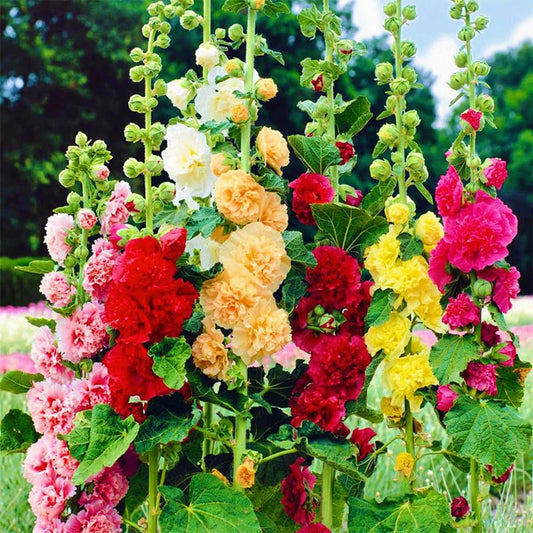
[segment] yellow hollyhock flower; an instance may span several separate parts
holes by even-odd
[[[378,326],[371,326],[364,337],[369,353],[374,356],[379,350],[383,350],[387,356],[394,357],[399,357],[408,343],[411,336],[411,322],[408,318],[397,312],[392,312],[387,322]]]

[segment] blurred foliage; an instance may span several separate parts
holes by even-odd
[[[140,28],[145,19],[147,0],[9,0],[0,5],[2,63],[0,73],[1,129],[3,135],[1,215],[2,235],[1,254],[12,256],[46,254],[42,243],[45,222],[54,207],[63,203],[65,192],[55,178],[64,165],[64,151],[79,129],[93,138],[104,138],[114,156],[110,166],[114,177],[121,178],[123,161],[131,155],[132,146],[123,140],[123,128],[133,117],[127,106],[128,97],[137,89],[127,76],[130,67],[129,50],[141,43]],[[497,156],[509,160],[510,177],[504,199],[509,202],[521,220],[521,234],[513,248],[511,259],[523,272],[523,290],[531,292],[529,253],[531,249],[531,171],[533,160],[532,91],[532,45],[524,45],[521,49],[495,55],[489,80],[496,101],[498,130],[486,131],[481,136],[480,149],[482,157]],[[261,75],[273,77],[280,88],[277,99],[265,105],[261,120],[287,134],[302,133],[306,116],[296,108],[297,101],[313,97],[312,92],[299,86],[300,61],[307,56],[316,58],[322,54],[323,44],[319,39],[311,41],[301,35],[295,15],[283,15],[277,20],[262,18],[258,29],[268,40],[271,47],[284,53],[285,68],[266,56],[258,64]],[[456,121],[453,116],[446,128],[439,130],[431,128],[435,118],[435,103],[429,89],[431,79],[425,72],[418,73],[426,88],[409,94],[409,107],[417,109],[422,119],[418,138],[425,151],[430,173],[429,187],[432,191],[446,164],[443,155],[454,135]],[[374,82],[374,67],[377,62],[391,59],[385,39],[376,39],[367,43],[368,54],[355,60],[347,75],[339,81],[339,89],[347,99],[362,93],[370,99],[375,117],[382,111],[387,94]],[[164,51],[163,78],[169,81],[183,75],[190,65],[201,36],[200,30],[185,32],[174,19],[171,47]],[[356,150],[360,156],[351,184],[366,191],[371,186],[368,170],[379,124],[374,118],[357,138]],[[245,22],[222,12],[218,2],[213,15],[214,24],[225,28],[234,22]],[[155,112],[156,120],[165,121],[176,113],[169,101],[163,99]],[[346,35],[354,35],[349,4],[342,4],[341,13]],[[295,160],[285,175],[290,179],[295,178],[301,169]],[[420,197],[415,197],[422,210],[426,207]]]
[[[26,266],[36,257],[22,257],[14,259],[6,257],[0,257],[0,306],[9,305],[14,305],[19,306],[26,305],[30,302],[36,302],[43,298],[39,291],[41,276],[14,269],[17,266]]]

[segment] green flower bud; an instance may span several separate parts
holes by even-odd
[[[144,78],[144,68],[142,65],[138,65],[131,68],[130,68],[129,72],[129,76],[132,81],[138,83],[136,82],[141,82]]]
[[[182,6],[177,6],[175,10],[175,12],[176,16],[181,17],[185,12],[186,11],[184,7]]]
[[[320,305],[315,306],[315,307],[313,311],[316,316],[323,316],[325,313],[326,312],[324,307]]]
[[[493,112],[495,107],[493,98],[491,96],[484,94],[480,94],[476,99],[475,108],[484,113],[489,113],[489,114]]]
[[[415,83],[417,79],[417,74],[414,68],[407,66],[402,68],[402,77],[406,79],[411,83]]]
[[[142,49],[138,47],[134,47],[130,52],[130,57],[134,62],[138,62],[142,61],[144,57],[144,53]]]
[[[406,58],[411,58],[415,56],[417,51],[417,49],[415,45],[410,41],[402,41],[401,46],[401,55]]]
[[[126,140],[126,141],[134,143],[138,142],[141,138],[141,131],[140,127],[136,124],[132,123],[130,123],[125,127],[124,132],[124,136]]]
[[[69,253],[66,258],[64,262],[66,268],[72,268],[76,266],[78,262],[77,260],[72,253]]]
[[[150,97],[146,102],[146,104],[149,109],[154,109],[156,106],[157,108],[158,103],[157,99],[154,97]]]
[[[159,5],[162,3],[158,2],[155,2],[150,4],[147,8],[147,11],[149,15],[153,16],[157,15],[164,6]]]
[[[396,111],[397,104],[399,100],[399,96],[391,95],[387,97],[386,104],[386,109],[391,113],[395,113]],[[406,108],[406,103],[405,99],[400,99],[401,105],[401,111],[404,112]]]
[[[98,155],[102,155],[106,154],[107,150],[107,144],[102,140],[97,140],[93,143],[93,147],[94,153]]]
[[[467,67],[468,57],[466,53],[467,52],[459,52],[454,58],[455,63],[457,67],[462,68]]]
[[[74,256],[79,260],[84,260],[88,257],[89,253],[88,247],[81,245],[76,248],[74,252]]]
[[[411,151],[408,155],[406,159],[406,168],[410,171],[416,173],[420,173],[425,166],[425,162],[424,157],[420,152],[415,151]]]
[[[145,65],[143,69],[144,70],[144,74],[147,78],[148,77],[152,78],[157,76],[161,70],[161,64],[155,61],[149,60]]]
[[[415,110],[411,110],[403,114],[403,122],[406,127],[411,128],[415,128],[420,124],[421,120],[417,111]]]
[[[458,37],[461,41],[466,42],[472,40],[475,36],[475,31],[469,26],[464,26],[458,33]]]
[[[399,77],[395,79],[390,83],[390,87],[392,92],[397,95],[404,95],[408,93],[411,87],[410,83],[407,79]]]
[[[151,31],[151,29],[149,25],[148,24],[144,24],[142,27],[142,33],[143,37],[148,38],[149,38]]]
[[[166,129],[164,125],[159,122],[155,122],[150,128],[149,132],[149,136],[152,142],[154,148],[159,147],[162,142],[164,138],[166,133]]]
[[[162,21],[159,30],[160,32],[164,34],[168,34],[169,33],[171,29],[171,24],[166,21],[163,22]]]
[[[180,18],[180,23],[183,28],[190,31],[196,28],[200,23],[200,19],[198,15],[193,11],[187,9]]]
[[[160,212],[164,209],[164,205],[162,201],[159,199],[155,199],[152,205],[154,214],[156,214]]]
[[[403,165],[404,163],[402,154],[401,154],[398,152],[392,152],[391,155],[391,160],[396,164]]]
[[[391,174],[392,170],[391,166],[388,160],[382,159],[378,159],[373,161],[369,168],[371,177],[379,181],[388,179]]]
[[[136,177],[144,171],[144,163],[139,161],[134,158],[128,158],[125,162],[123,168],[124,173],[127,177],[131,179]]]
[[[396,6],[395,2],[388,2],[384,7],[384,13],[388,16],[392,16],[396,14]]]
[[[150,110],[144,97],[137,94],[133,94],[130,98],[128,102],[128,106],[131,111],[143,114]]]
[[[153,92],[157,97],[166,95],[167,91],[167,86],[164,80],[162,79],[157,79],[154,84],[153,91]]]
[[[452,89],[457,90],[461,89],[467,82],[467,76],[466,72],[462,71],[458,71],[451,75],[449,83],[448,84]]]
[[[413,5],[408,5],[403,8],[402,13],[403,17],[407,20],[413,21],[416,17],[416,7]]]
[[[397,34],[400,29],[402,25],[402,22],[400,18],[393,16],[387,19],[386,20],[384,26],[386,30],[392,34]]]
[[[244,32],[243,28],[241,24],[234,24],[229,27],[228,34],[230,40],[235,41],[239,40],[244,36]]]
[[[462,9],[461,7],[456,5],[451,8],[450,9],[449,14],[451,18],[455,20],[459,20],[461,18],[462,14]]]
[[[264,55],[263,49],[268,48],[267,40],[263,37],[258,35],[257,37],[256,35],[255,50],[255,54],[256,56],[260,56]]]
[[[393,67],[391,63],[387,62],[382,62],[377,65],[375,69],[375,76],[377,80],[385,82],[389,81],[393,75]]]
[[[463,141],[461,141],[461,142],[453,146],[453,152],[457,157],[464,157],[469,153],[469,149]]]
[[[68,188],[72,187],[75,183],[76,182],[76,178],[75,174],[71,171],[67,169],[66,169],[62,171],[61,171],[58,177],[59,182],[63,187]]]
[[[186,8],[186,9],[194,5],[194,0],[181,0],[180,2],[182,6]]]
[[[166,34],[165,33],[161,33],[156,39],[154,43],[154,45],[162,49],[164,49],[168,48],[171,42],[171,41],[170,37]]]
[[[73,191],[68,194],[67,199],[67,204],[70,206],[78,206],[82,200],[82,197],[77,193]]]
[[[399,133],[397,127],[393,124],[384,124],[378,132],[378,136],[379,140],[386,144],[389,147],[395,146],[397,144],[399,137]]]
[[[473,25],[475,29],[475,30],[480,31],[484,30],[487,27],[489,20],[486,16],[482,15],[480,15],[474,20]]]
[[[478,2],[474,0],[470,0],[466,5],[466,9],[468,12],[469,13],[474,13],[474,12],[479,10],[479,6]]]
[[[86,152],[82,152],[79,158],[79,164],[80,168],[86,170],[90,167],[91,163],[91,159],[87,153]]]
[[[85,147],[87,144],[87,139],[88,141],[87,134],[86,136],[83,132],[79,132],[76,134],[75,141],[76,145],[78,145],[80,147]]]
[[[156,155],[151,155],[147,160],[145,165],[147,170],[152,176],[156,176],[160,175],[163,169],[163,162],[162,158]]]
[[[416,128],[414,127],[408,127],[404,125],[403,129],[402,130],[404,137],[408,140],[413,140],[416,133]]]
[[[133,203],[134,207],[135,208],[129,210],[131,211],[129,212],[136,213],[144,212],[146,206],[146,202],[144,198],[144,197],[137,193],[133,193],[126,199],[126,203]]]
[[[172,202],[175,196],[176,187],[173,183],[169,182],[164,182],[159,185],[158,189],[158,193],[160,198],[163,202]]]
[[[411,171],[410,176],[415,182],[420,183],[424,182],[429,176],[428,170],[425,164],[419,172]]]
[[[473,70],[476,75],[481,76],[483,77],[488,75],[491,69],[490,65],[485,61],[477,61],[472,64],[472,66]]]
[[[477,279],[474,283],[472,288],[473,296],[479,299],[483,300],[488,297],[492,294],[492,285],[489,281],[482,279]]]
[[[220,40],[225,39],[226,35],[226,30],[223,28],[217,28],[215,31],[215,38]]]
[[[159,28],[161,24],[162,21],[157,17],[150,17],[148,23],[149,27],[153,30],[159,30]]]
[[[467,166],[470,168],[475,169],[481,166],[481,158],[478,156],[472,156],[474,157],[469,157],[466,162]]]
[[[352,54],[354,49],[354,44],[353,40],[345,39],[341,40],[337,43],[337,49],[341,54],[348,55]]]
[[[174,18],[176,14],[176,10],[175,6],[171,5],[168,5],[164,7],[163,14],[166,17],[164,18],[170,19]]]

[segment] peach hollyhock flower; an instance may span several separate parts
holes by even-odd
[[[291,262],[285,250],[284,242],[280,233],[260,222],[254,222],[232,233],[226,242],[220,246],[219,259],[225,269],[232,278],[242,275],[243,271],[247,271],[261,288],[273,291],[277,290],[290,270]]]
[[[282,204],[281,199],[277,193],[273,192],[266,192],[265,197],[265,201],[263,204],[263,208],[260,217],[260,222],[268,226],[281,233],[287,229],[288,225],[288,214],[286,205]]]
[[[288,146],[286,141],[281,133],[268,127],[263,127],[260,131],[256,140],[256,144],[264,162],[272,168],[279,175],[281,175],[281,167],[288,166],[290,156]]]
[[[231,165],[227,163],[228,157],[223,153],[217,153],[212,155],[210,164],[212,173],[217,177],[219,177],[223,174],[233,169],[232,168]]]
[[[239,273],[236,269],[231,276],[225,271],[218,275],[214,278],[204,283],[200,295],[200,302],[207,316],[211,318],[219,326],[225,328],[233,328],[244,316],[259,300],[264,295],[264,291],[254,282],[249,273],[242,269]]]
[[[396,457],[394,469],[396,471],[408,478],[410,477],[414,467],[415,462],[414,457],[410,454],[406,452],[400,452]]]
[[[235,124],[243,124],[248,121],[250,117],[250,113],[247,105],[239,103],[232,106],[230,113],[231,119]]]
[[[382,349],[388,357],[399,357],[408,343],[411,337],[411,323],[408,318],[397,312],[392,312],[388,320],[384,323],[378,326],[371,326],[368,330],[364,337],[369,353],[374,356]]]
[[[256,93],[259,99],[266,101],[273,99],[276,95],[278,91],[278,87],[272,78],[261,78],[256,84]]]
[[[255,481],[255,477],[254,462],[250,457],[246,457],[241,465],[237,468],[236,475],[236,480],[240,487],[245,488],[245,489],[250,488],[254,485]]]
[[[233,330],[232,350],[237,355],[249,366],[256,361],[260,361],[264,357],[275,353],[291,340],[291,330],[287,312],[277,307],[274,297],[266,299],[261,299],[245,316],[242,322],[238,323]]]
[[[214,192],[214,196],[219,212],[227,219],[239,225],[242,225],[257,221],[261,213],[265,199],[266,192],[264,188],[256,182],[254,178],[242,170],[238,169],[227,172],[220,176],[215,183]]]
[[[206,317],[203,321],[204,330],[202,334],[198,336],[192,346],[192,355],[194,363],[203,373],[209,377],[214,378],[223,379],[222,378],[229,363],[228,358],[228,352],[224,344],[224,336],[221,331],[216,328],[212,319]]]

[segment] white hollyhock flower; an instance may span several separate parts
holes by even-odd
[[[210,69],[219,63],[220,58],[218,48],[211,43],[202,43],[198,48],[195,53],[196,60],[196,64],[203,67],[203,68]]]
[[[206,198],[211,195],[216,178],[210,168],[211,152],[204,134],[184,124],[176,124],[168,126],[165,138],[167,146],[161,154],[164,164],[164,169],[176,184],[176,200],[182,199],[190,200],[194,197]]]
[[[201,268],[204,270],[208,270],[218,262],[218,252],[220,245],[219,243],[209,238],[206,238],[201,235],[198,235],[187,241],[185,251],[191,255],[193,254],[195,250],[199,252],[200,262]]]
[[[173,80],[167,84],[167,91],[166,95],[171,101],[173,105],[182,111],[184,111],[192,96],[191,88],[189,82],[184,78]]]

